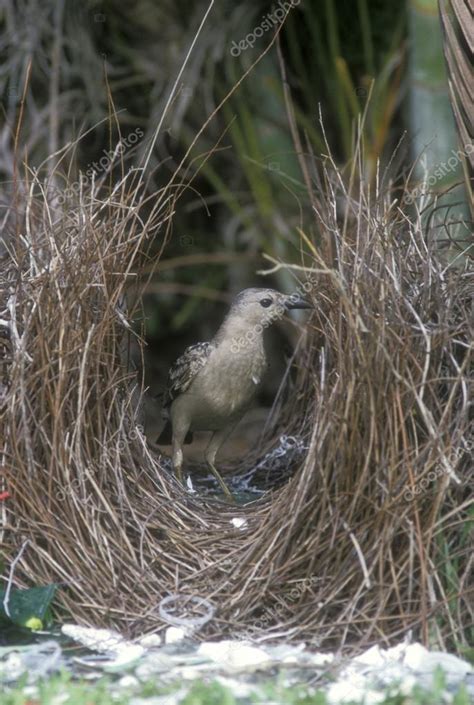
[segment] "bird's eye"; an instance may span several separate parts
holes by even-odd
[[[270,306],[272,303],[272,299],[270,298],[265,298],[260,301],[261,306],[266,308]]]

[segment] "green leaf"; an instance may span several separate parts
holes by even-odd
[[[48,625],[51,621],[50,605],[54,597],[57,587],[56,583],[51,585],[26,589],[12,589],[9,596],[8,608],[9,617],[5,611],[3,603],[6,594],[6,590],[0,590],[0,622],[11,622],[19,626],[28,627],[34,630]]]

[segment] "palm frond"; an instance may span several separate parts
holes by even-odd
[[[473,185],[474,177],[474,152],[471,147],[473,140],[473,118],[474,112],[472,95],[473,91],[474,79],[472,64],[474,49],[474,25],[472,19],[472,10],[469,6],[469,0],[440,0],[439,6],[443,31],[444,51],[447,65],[449,86],[452,106],[462,146],[464,170],[471,211],[474,217]]]

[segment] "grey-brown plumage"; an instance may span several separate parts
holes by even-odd
[[[267,364],[264,342],[264,330],[282,315],[288,309],[311,308],[310,304],[296,295],[287,296],[272,289],[252,288],[241,292],[236,296],[226,317],[212,341],[193,345],[187,348],[170,369],[167,387],[164,397],[164,411],[169,414],[169,422],[158,439],[158,443],[167,443],[172,434],[173,463],[178,479],[182,481],[183,445],[190,440],[193,431],[212,431],[213,435],[205,452],[206,461],[227,496],[232,499],[231,493],[215,467],[215,457],[221,446],[250,406],[260,386]]]

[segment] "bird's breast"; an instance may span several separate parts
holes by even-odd
[[[252,401],[261,383],[266,367],[266,358],[263,346],[253,346],[246,350],[234,351],[230,346],[220,345],[212,354],[205,366],[198,374],[189,389],[187,394],[197,400],[193,410],[194,424],[196,428],[211,423],[215,426],[224,425],[229,418],[237,418],[243,414]]]

